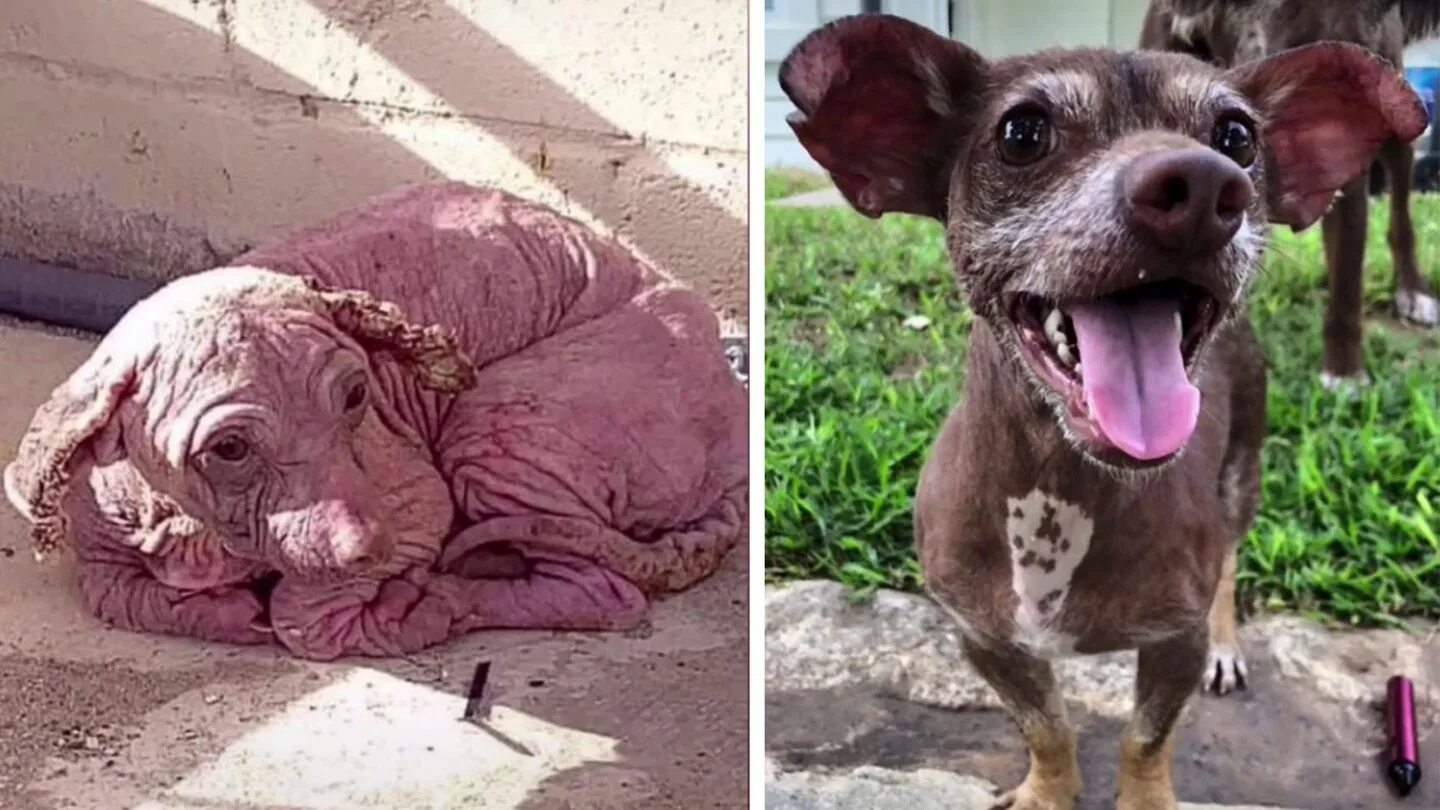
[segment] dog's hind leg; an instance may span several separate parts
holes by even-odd
[[[1010,810],[1071,810],[1082,787],[1076,749],[1076,736],[1069,723],[1063,697],[1049,663],[1012,647],[994,648],[973,643],[967,639],[964,643],[965,654],[972,665],[996,692],[1021,730],[1030,752],[1030,767],[1023,784],[999,797],[994,807]]]
[[[1138,657],[1136,702],[1131,721],[1122,740],[1116,810],[1174,810],[1177,806],[1171,778],[1174,728],[1204,664],[1207,645],[1207,633],[1203,626],[1182,636],[1140,648]]]
[[[1363,277],[1368,215],[1367,177],[1362,176],[1344,186],[1332,209],[1323,219],[1323,232],[1329,281],[1329,297],[1324,324],[1324,357],[1321,381],[1328,387],[1368,383],[1362,353]]]
[[[1418,267],[1414,231],[1410,209],[1410,195],[1413,178],[1414,151],[1412,145],[1392,138],[1382,146],[1380,157],[1389,179],[1391,194],[1391,210],[1388,237],[1395,273],[1395,305],[1397,314],[1402,318],[1416,324],[1428,327],[1440,326],[1440,302],[1430,291]]]

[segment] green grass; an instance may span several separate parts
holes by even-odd
[[[938,426],[962,389],[969,317],[952,280],[938,224],[893,214],[875,223],[843,209],[786,209],[770,206],[767,212],[766,443],[767,576],[772,580],[819,576],[840,580],[863,592],[877,587],[916,588],[919,572],[911,547],[911,500],[917,475]],[[1270,365],[1270,432],[1264,450],[1263,509],[1241,552],[1242,600],[1262,609],[1290,609],[1353,624],[1392,624],[1406,617],[1440,618],[1440,345],[1435,336],[1387,322],[1392,267],[1385,239],[1388,209],[1374,205],[1367,258],[1366,301],[1371,314],[1365,347],[1375,384],[1352,396],[1324,391],[1317,384],[1325,290],[1319,228],[1298,236],[1280,228],[1249,306]],[[1422,267],[1440,267],[1440,198],[1419,198],[1414,207]],[[925,329],[905,322],[918,314],[930,319]]]

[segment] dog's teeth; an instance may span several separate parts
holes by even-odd
[[[1072,365],[1074,362],[1074,357],[1070,350],[1068,344],[1061,343],[1056,347],[1056,352],[1060,359],[1067,365]]]
[[[1181,313],[1177,310],[1174,316],[1176,330],[1183,333],[1183,323]]]
[[[1044,323],[1044,331],[1054,340],[1056,335],[1060,335],[1060,328],[1062,324],[1063,317],[1058,308],[1051,310]]]
[[[1083,377],[1083,363],[1077,362],[1074,366],[1074,370],[1077,377]]]

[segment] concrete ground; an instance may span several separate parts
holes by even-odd
[[[996,790],[1013,788],[1023,778],[1028,758],[1017,731],[988,688],[962,659],[952,624],[928,598],[882,590],[869,602],[854,603],[837,582],[800,582],[769,590],[766,601],[766,807],[774,810],[988,810]],[[1185,810],[1262,806],[1303,810],[1373,810],[1440,807],[1440,642],[1434,629],[1337,632],[1292,616],[1258,618],[1241,628],[1253,680],[1249,690],[1222,698],[1196,696],[1179,726],[1174,771],[1177,792]],[[1057,668],[1079,736],[1080,762],[1086,783],[1079,810],[1112,808],[1118,747],[1134,687],[1132,653],[1068,659]],[[1406,800],[1391,795],[1378,758],[1385,745],[1382,702],[1387,678],[1404,673],[1416,681],[1424,781]]]
[[[329,810],[343,808],[730,808],[746,806],[748,725],[746,555],[737,549],[717,576],[686,593],[658,602],[649,629],[624,635],[520,632],[480,633],[406,660],[348,660],[327,665],[296,661],[278,648],[245,648],[109,630],[80,606],[68,563],[41,566],[31,561],[25,523],[5,504],[0,517],[0,805],[15,810],[117,810]],[[0,463],[9,458],[36,406],[92,349],[84,340],[0,321]],[[469,680],[478,661],[490,661],[497,694],[491,733],[459,720]]]

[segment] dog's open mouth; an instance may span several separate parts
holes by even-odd
[[[1040,377],[1067,400],[1071,427],[1101,450],[1114,449],[1139,462],[1161,462],[1179,452],[1194,431],[1198,416],[1200,393],[1188,377],[1198,350],[1217,323],[1220,309],[1214,297],[1197,285],[1175,279],[1134,287],[1098,298],[1057,301],[1024,292],[1011,297],[1009,312],[1027,361]]]

